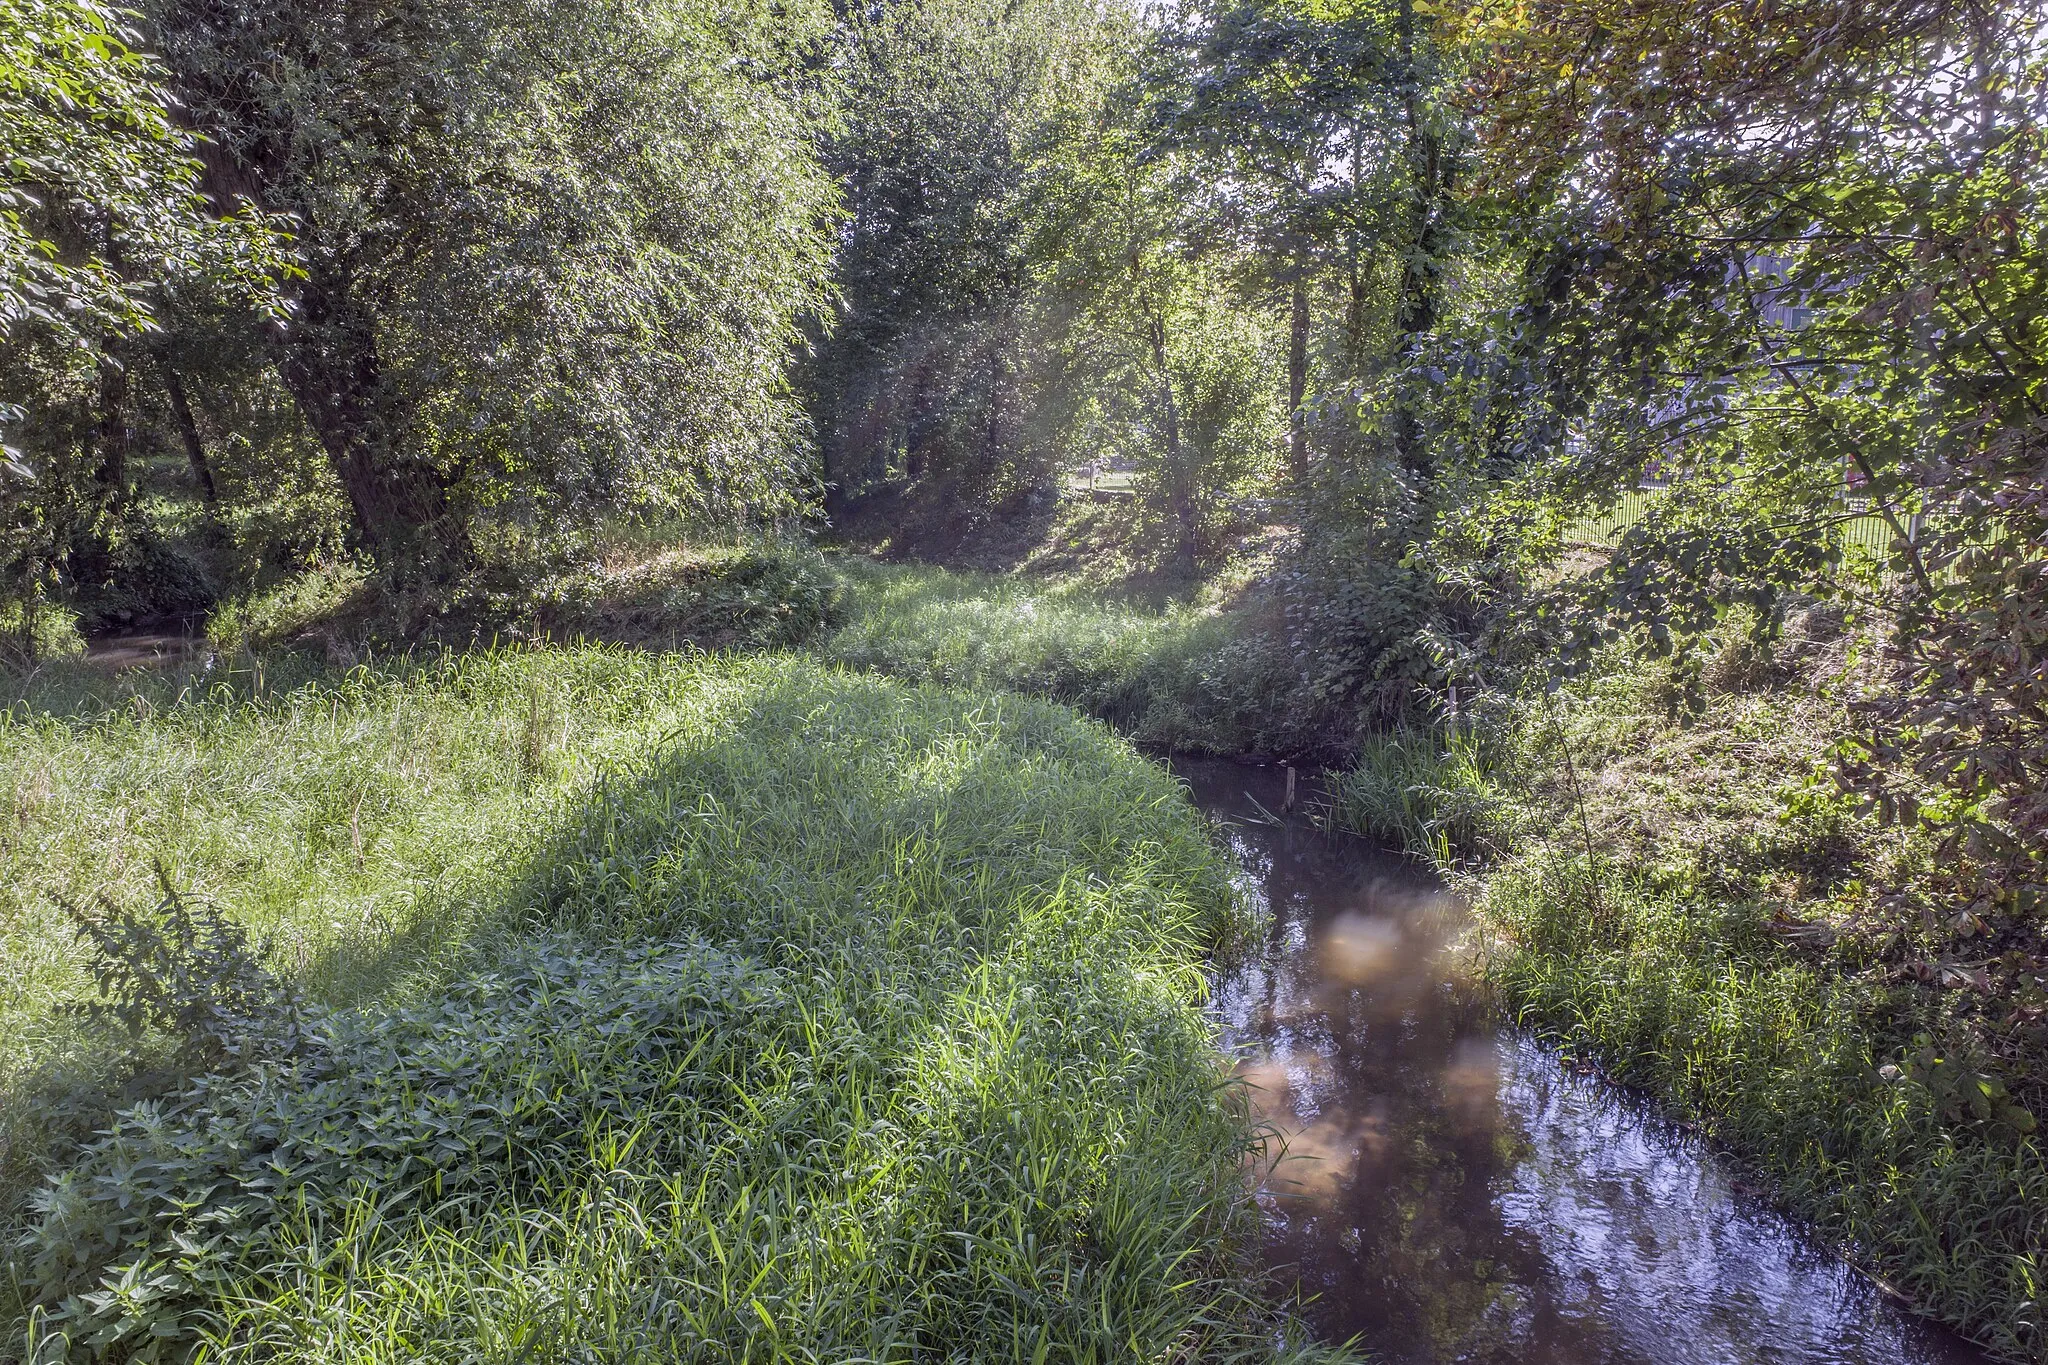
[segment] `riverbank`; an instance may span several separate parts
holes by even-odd
[[[1368,746],[1358,766],[1334,782],[1332,822],[1399,838],[1443,871],[1474,906],[1484,978],[1509,1018],[1643,1094],[1747,1165],[1754,1179],[1902,1299],[2016,1362],[2048,1359],[2048,1171],[2034,1117],[2048,1104],[2048,1040],[2040,1026],[2043,944],[2031,919],[1992,911],[1968,922],[1967,868],[1942,855],[1934,835],[1859,812],[1829,781],[1829,752],[1845,728],[1847,641],[1824,613],[1810,613],[1771,651],[1731,642],[1710,670],[1703,711],[1674,718],[1668,668],[1624,663],[1551,697],[1498,702],[1457,735],[1399,735]]]
[[[1468,695],[1456,730],[1380,732],[1309,705],[1254,624],[1217,609],[1108,607],[1091,593],[924,568],[888,568],[855,592],[852,621],[823,648],[846,662],[911,677],[955,677],[1062,698],[1165,748],[1202,753],[1341,755],[1325,820],[1408,848],[1452,878],[1478,915],[1483,980],[1510,1018],[1641,1092],[1743,1162],[1755,1180],[1909,1304],[2016,1361],[2048,1360],[2048,1169],[2034,1119],[2048,1110],[2047,943],[2033,918],[1970,912],[1967,868],[1941,856],[1932,833],[1887,824],[1835,793],[1827,772],[1858,668],[1849,631],[1828,608],[1805,610],[1771,646],[1732,630],[1705,669],[1696,713],[1669,664],[1616,658],[1555,696]]]
[[[748,1352],[905,1359],[942,1349],[991,1359],[1302,1358],[1249,1266],[1254,1213],[1239,1168],[1254,1135],[1227,1088],[1200,1003],[1204,951],[1240,933],[1225,868],[1171,779],[1100,727],[1048,703],[842,675],[796,659],[716,659],[589,648],[476,652],[282,685],[190,671],[124,676],[125,700],[18,703],[0,731],[0,778],[15,795],[6,860],[5,1084],[13,1339],[64,1334],[80,1359],[145,1339],[217,1343],[212,1358],[408,1360],[491,1341],[546,1354]],[[134,1053],[120,1032],[64,1008],[91,993],[59,896],[140,910],[159,897],[154,861],[188,906],[212,906],[270,943],[254,960],[204,932],[212,966],[169,987],[205,993],[208,969],[257,1004],[191,1038],[153,1027]],[[82,1152],[76,1145],[122,1101],[157,1098]],[[44,1170],[63,1174],[33,1205],[22,1198]]]
[[[1369,1355],[1406,1365],[1772,1365],[1791,1360],[1847,1365],[1990,1365],[1990,1358],[1898,1306],[1764,1198],[1754,1177],[1626,1088],[1503,1021],[1470,979],[1473,958],[1459,946],[1470,912],[1429,869],[1380,841],[1329,830],[1309,806],[1286,816],[1284,770],[1180,757],[1171,762],[1238,861],[1240,887],[1266,911],[1261,941],[1218,974],[1212,1003],[1259,1115],[1282,1136],[1261,1186],[1268,1262],[1299,1268],[1307,1316],[1327,1341],[1356,1336]]]
[[[1912,1304],[2020,1361],[2040,1359],[2047,1181],[2032,1118],[2044,1104],[2037,945],[2026,921],[1937,919],[1945,870],[1926,835],[1884,826],[1830,794],[1824,760],[1841,727],[1848,638],[1827,613],[1808,613],[1770,650],[1732,639],[1707,669],[1704,710],[1679,718],[1682,689],[1667,667],[1618,661],[1552,697],[1468,696],[1458,730],[1377,734],[1307,704],[1274,648],[1269,603],[1241,589],[1162,601],[1087,585],[840,560],[759,577],[802,587],[804,652],[814,660],[940,692],[967,713],[1033,693],[1091,711],[1138,739],[1182,752],[1351,755],[1320,818],[1408,846],[1452,877],[1479,914],[1485,980],[1511,1018],[1646,1095],[1746,1163],[1754,1179]],[[177,831],[172,873],[243,879],[247,922],[276,935],[318,999],[361,1006],[423,999],[490,936],[501,894],[480,891],[526,830],[673,728],[752,664],[584,646],[433,655],[431,665],[337,670],[325,636],[276,612],[272,638],[310,641],[314,652],[271,647],[160,675],[49,671],[17,724],[15,769],[17,844],[58,858],[14,882],[148,893],[145,828]],[[79,1108],[7,1106],[59,1121],[9,1128],[7,1158],[19,1172],[46,1169],[48,1139],[109,1111],[107,1081],[61,1028],[11,1045],[10,1073],[100,1096]],[[22,902],[12,1021],[80,979],[54,911]],[[666,589],[697,622],[707,591],[767,629],[795,614],[692,569]],[[656,602],[633,627],[660,645],[664,619]],[[994,805],[974,816],[992,829],[1021,815]],[[400,944],[384,959],[348,946]]]

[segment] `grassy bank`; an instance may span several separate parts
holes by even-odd
[[[992,575],[846,559],[836,562],[848,578],[844,625],[816,645],[820,655],[854,668],[905,678],[982,689],[1002,689],[1055,699],[1102,718],[1137,742],[1185,751],[1232,755],[1337,753],[1348,731],[1305,697],[1300,679],[1277,641],[1284,636],[1270,604],[1136,601],[1105,590],[1017,575]]]
[[[1994,920],[1958,936],[1932,837],[1862,818],[1819,777],[1846,717],[1830,688],[1844,676],[1842,643],[1818,616],[1796,627],[1774,657],[1733,642],[1710,669],[1706,711],[1682,723],[1670,714],[1671,678],[1661,666],[1617,663],[1601,678],[1551,699],[1501,705],[1473,738],[1397,735],[1370,744],[1356,771],[1336,779],[1331,816],[1348,827],[1405,838],[1467,887],[1484,934],[1486,977],[1518,1021],[1650,1094],[1757,1170],[1783,1199],[1914,1305],[2022,1362],[2048,1353],[2048,1166],[2033,1119],[2048,1098],[2048,1042],[2039,1026],[2039,926]],[[1986,989],[1985,962],[2037,963],[2011,999]]]
[[[505,1358],[974,1359],[1275,1358],[1281,1322],[1249,1293],[1241,1255],[1254,1222],[1238,1164],[1249,1139],[1198,1006],[1203,948],[1236,932],[1226,872],[1171,780],[1100,728],[1054,706],[836,675],[799,661],[683,660],[587,649],[470,655],[293,687],[168,678],[111,698],[43,682],[0,729],[0,776],[16,793],[7,852],[5,1086],[12,1285],[42,1341],[81,1359],[212,1342],[213,1357],[318,1360]],[[42,893],[146,900],[155,857],[176,883],[273,936],[269,965],[315,1001],[302,1045],[260,1064],[180,1082],[157,1069],[158,1099],[82,1151],[30,1115],[102,1113],[138,1077],[120,1039],[61,1009],[87,992],[79,953]],[[17,1195],[45,1167],[65,1173],[29,1208]]]
[[[280,647],[317,651],[328,663],[346,663],[422,645],[459,647],[536,638],[672,650],[788,647],[806,642],[837,620],[841,577],[819,552],[800,542],[761,538],[704,543],[652,528],[620,528],[547,569],[477,571],[459,582],[423,589],[379,577],[346,562],[290,577],[215,604],[205,617],[203,634],[222,651],[275,653]]]

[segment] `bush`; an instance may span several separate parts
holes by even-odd
[[[75,658],[84,652],[84,640],[76,613],[51,603],[37,603],[32,612],[17,598],[0,602],[0,668],[24,669],[46,660]]]
[[[180,895],[160,863],[156,869],[162,898],[146,911],[126,910],[103,896],[94,910],[60,900],[81,936],[95,952],[91,971],[102,998],[87,1010],[119,1021],[136,1041],[151,1029],[166,1031],[194,1065],[214,1067],[230,1061],[246,1063],[300,1052],[307,1040],[305,1008],[294,992],[265,968],[246,929],[209,904]]]

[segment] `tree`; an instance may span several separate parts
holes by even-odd
[[[269,226],[249,215],[217,218],[200,192],[195,140],[171,118],[159,64],[133,46],[137,39],[118,9],[90,0],[0,0],[0,257],[0,338],[89,347],[108,337],[140,335],[154,327],[156,298],[170,281],[193,280],[262,286],[279,267]]]
[[[844,497],[899,476],[948,485],[960,499],[992,501],[1044,479],[1072,433],[1063,377],[1042,367],[1060,349],[1059,318],[1034,307],[1036,274],[1059,245],[1039,233],[1040,203],[1058,169],[1051,147],[1062,120],[1092,120],[1121,52],[1138,41],[1129,13],[1076,0],[1039,0],[999,9],[971,0],[901,0],[849,18],[842,33],[843,122],[828,156],[843,185],[851,219],[834,272],[841,304],[808,375],[828,476]]]
[[[5,591],[14,599],[17,632],[26,652],[34,653],[39,605],[58,565],[74,552],[105,559],[128,486],[126,400],[135,340],[158,330],[167,298],[178,291],[231,296],[258,310],[273,307],[283,267],[276,224],[233,202],[213,206],[200,194],[196,140],[173,120],[160,65],[140,51],[122,12],[91,0],[0,0],[0,343],[0,515],[4,515]]]
[[[1038,225],[1043,304],[1070,322],[1063,343],[1087,375],[1102,448],[1129,456],[1172,522],[1176,558],[1190,569],[1212,550],[1231,496],[1245,493],[1265,475],[1278,421],[1268,369],[1274,350],[1266,329],[1232,289],[1235,242],[1217,227],[1208,206],[1207,165],[1196,153],[1159,145],[1132,98],[1137,85],[1127,77],[1122,92],[1086,116],[1065,119],[1048,162],[1052,167]]]
[[[809,149],[818,109],[804,69],[827,16],[805,4],[737,11],[683,0],[643,7],[609,0],[540,0],[486,8],[418,0],[332,0],[311,4],[160,0],[150,17],[191,119],[208,134],[206,187],[218,197],[245,196],[294,221],[304,270],[290,291],[291,318],[266,328],[274,364],[345,489],[362,544],[386,566],[435,577],[534,537],[621,512],[720,516],[785,511],[801,502],[809,468],[799,414],[782,381],[800,319],[820,304],[834,198]]]
[[[1629,440],[1581,444],[1552,462],[1561,485],[1624,487],[1653,459],[1683,479],[1687,495],[1633,530],[1588,592],[1581,644],[1627,629],[1679,645],[1738,602],[1759,607],[1767,628],[1783,592],[1796,588],[1846,599],[1890,623],[1890,676],[1860,707],[1864,730],[1844,748],[1838,779],[1888,818],[1929,822],[1948,832],[1957,932],[2041,906],[2048,834],[2048,678],[2038,664],[2048,645],[2048,499],[2041,476],[2048,440],[2048,215],[2039,168],[2048,146],[2048,43],[2038,8],[1921,0],[1852,7],[1817,0],[1757,10],[1561,0],[1526,11],[1482,5],[1469,21],[1488,62],[1483,94],[1494,181],[1583,247],[1558,250],[1552,342],[1585,348],[1586,384],[1641,413]],[[1890,573],[1875,582],[1844,571],[1839,525],[1853,514],[1851,489],[1893,530]]]
[[[1267,273],[1283,287],[1289,300],[1289,476],[1301,488],[1308,474],[1312,301],[1317,272],[1335,267],[1345,278],[1344,377],[1355,383],[1373,366],[1369,297],[1376,256],[1396,262],[1393,353],[1432,324],[1450,178],[1430,45],[1409,0],[1303,4],[1290,0],[1225,0],[1186,7],[1168,38],[1161,115],[1177,141],[1202,150],[1218,167],[1217,197],[1228,214],[1272,262]]]

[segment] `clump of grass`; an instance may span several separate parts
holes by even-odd
[[[1443,864],[1463,855],[1493,850],[1508,829],[1510,803],[1477,735],[1467,728],[1445,732],[1402,730],[1366,736],[1350,765],[1332,774],[1327,781],[1328,824],[1396,844]]]
[[[303,930],[353,907],[358,928],[325,940],[297,974],[330,1010],[304,1059],[196,1080],[124,1118],[44,1194],[14,1272],[43,1352],[207,1351],[209,1359],[390,1361],[457,1358],[1304,1359],[1244,1271],[1257,1223],[1241,1173],[1252,1137],[1201,1012],[1203,948],[1239,931],[1227,870],[1171,778],[1063,707],[836,674],[797,659],[726,661],[580,650],[470,654],[387,677],[368,672],[264,700],[171,698],[84,715],[16,717],[3,737],[9,772],[60,767],[27,846],[38,877],[86,882],[115,849],[158,850],[236,916]],[[537,771],[519,747],[537,682],[561,697],[577,737]],[[54,1003],[81,990],[68,960],[6,1022],[61,1033]],[[356,809],[369,829],[361,868],[331,833]]]
[[[266,649],[328,626],[362,612],[356,605],[370,593],[369,576],[360,566],[340,560],[227,599],[216,605],[206,620],[204,635],[218,648],[230,652]]]

